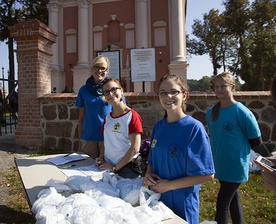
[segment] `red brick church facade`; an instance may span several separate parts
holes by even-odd
[[[93,59],[99,51],[115,50],[120,52],[120,79],[125,83],[126,91],[133,91],[138,92],[143,91],[152,92],[157,90],[157,85],[158,81],[164,74],[171,73],[175,73],[181,75],[186,81],[186,70],[188,66],[186,59],[186,34],[185,30],[186,12],[186,0],[50,0],[48,5],[49,15],[49,26],[57,35],[57,41],[52,47],[52,51],[53,55],[51,63],[51,88],[56,87],[59,93],[67,86],[77,92],[91,74],[91,66]],[[156,82],[132,82],[131,65],[131,49],[146,49],[154,49],[155,57]]]

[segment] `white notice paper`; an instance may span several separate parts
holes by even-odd
[[[102,177],[103,172],[106,172],[106,170],[102,171],[99,171],[97,166],[94,164],[95,165],[91,165],[77,168],[71,169],[64,169],[60,170],[68,177],[73,176],[91,176],[94,181],[100,180]]]

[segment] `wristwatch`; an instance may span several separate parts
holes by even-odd
[[[114,165],[112,169],[113,173],[117,173],[116,167]]]

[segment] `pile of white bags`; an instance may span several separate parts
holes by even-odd
[[[47,185],[49,188],[41,191],[38,195],[38,199],[34,203],[32,207],[32,211],[35,215],[38,224],[55,223],[66,224],[71,223],[86,224],[115,224],[124,223],[139,224],[137,223],[150,224],[161,223],[163,220],[173,218],[174,215],[172,211],[160,201],[160,194],[154,192],[144,187],[143,186],[143,179],[139,178],[133,179],[124,179],[116,175],[112,175],[108,172],[104,172],[102,180],[95,181],[90,177],[76,176],[68,177],[65,182],[60,182],[53,180],[48,181]]]

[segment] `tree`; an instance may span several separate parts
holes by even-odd
[[[18,18],[18,10],[14,9],[13,5],[14,7],[15,0],[3,0],[5,1],[1,1],[0,10],[1,15],[0,22],[0,40],[3,41],[7,40],[8,47],[9,67],[9,79],[15,80],[14,79],[14,55],[13,42],[13,38],[10,37],[8,27],[13,25],[17,22]],[[14,84],[15,83],[9,82],[9,86],[8,87],[10,92],[12,91]]]
[[[256,89],[261,90],[268,89],[274,75],[276,71],[276,30],[276,22],[275,18],[276,8],[276,1],[266,0],[256,0],[252,5],[252,11],[251,15],[252,23],[249,35],[252,42],[251,46],[249,47],[249,51],[251,55],[251,64],[253,64],[253,70],[254,80],[251,82],[255,82],[258,88]]]
[[[33,18],[37,19],[41,22],[47,25],[48,23],[48,12],[47,5],[49,2],[49,0],[38,0],[40,1],[34,0],[19,0],[20,3],[24,12],[23,18],[24,20],[33,19]]]
[[[241,77],[245,82],[245,86],[248,91],[249,87],[249,82],[252,77],[252,70],[250,69],[250,65],[249,61],[250,55],[248,51],[248,45],[251,40],[247,39],[250,25],[250,15],[249,4],[248,0],[228,0],[223,3],[225,7],[225,11],[223,15],[225,19],[225,24],[227,34],[232,35],[237,39],[238,43],[237,49],[238,53],[238,56],[240,60],[240,65],[237,69],[237,74],[241,76]]]
[[[41,0],[37,1],[33,0],[24,0],[18,1],[18,7],[15,6],[15,0],[1,0],[0,5],[0,41],[6,41],[8,46],[9,68],[9,79],[14,80],[15,75],[14,72],[14,40],[10,36],[8,27],[14,25],[19,22],[32,18],[36,18],[43,22],[47,25],[48,15],[47,6],[48,0]],[[11,92],[13,88],[14,84],[11,82],[9,82],[9,92]]]
[[[276,68],[276,21],[275,17],[276,7],[276,0],[256,0],[250,5],[248,0],[225,0],[223,3],[225,7],[225,11],[220,14],[215,10],[211,10],[208,14],[204,14],[202,23],[200,20],[195,20],[193,26],[193,34],[198,39],[191,39],[187,38],[187,52],[198,55],[209,54],[211,60],[213,65],[213,75],[217,74],[216,70],[222,66],[223,70],[232,72],[237,78],[241,78],[245,84],[241,85],[242,90],[262,90],[269,89],[272,78],[275,74]]]
[[[213,91],[212,84],[212,78],[207,76],[203,76],[199,81],[199,87],[200,91],[211,92]]]
[[[192,34],[198,39],[187,39],[187,50],[192,54],[199,55],[203,55],[208,53],[211,59],[213,67],[213,75],[217,75],[217,69],[221,67],[221,63],[220,63],[222,55],[222,42],[224,34],[222,23],[223,22],[222,17],[219,16],[219,11],[213,9],[207,14],[203,14],[203,23],[198,19],[194,20],[194,24],[192,26]]]

